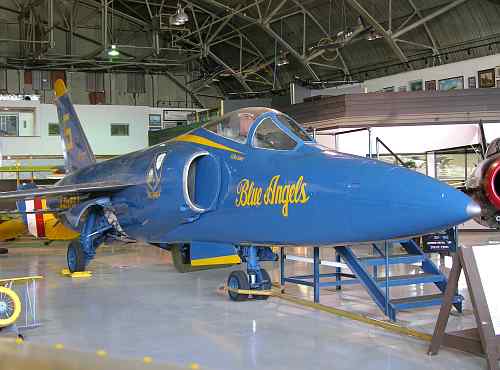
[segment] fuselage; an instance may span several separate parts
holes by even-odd
[[[275,111],[267,110],[257,116],[248,131],[246,140],[236,141],[202,128],[168,142],[144,150],[119,157],[79,170],[61,180],[60,185],[110,180],[136,184],[109,195],[121,228],[130,237],[152,243],[169,243],[198,241],[264,245],[274,244],[289,245],[329,245],[402,238],[440,230],[465,221],[477,213],[478,207],[464,194],[438,181],[410,170],[369,159],[331,151],[310,140],[305,140],[284,125]],[[257,126],[267,117],[297,143],[292,149],[283,150],[255,147]]]

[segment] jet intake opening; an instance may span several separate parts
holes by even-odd
[[[498,160],[490,165],[490,166],[486,173],[484,187],[485,185],[485,192],[487,197],[492,204],[498,209],[500,209],[500,160]]]
[[[184,193],[185,201],[192,210],[196,212],[203,212],[213,207],[218,196],[220,187],[220,172],[218,164],[215,159],[206,152],[195,153],[186,164],[184,171]]]

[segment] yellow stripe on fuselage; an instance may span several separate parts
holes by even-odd
[[[177,141],[189,142],[201,145],[212,147],[218,149],[236,153],[241,154],[243,154],[241,152],[226,146],[205,138],[203,137],[191,134],[186,134],[180,136],[174,139]]]
[[[207,258],[196,259],[192,259],[191,261],[191,265],[194,266],[199,266],[220,265],[233,264],[237,264],[241,263],[241,258],[237,255],[230,255],[228,256],[223,256]]]

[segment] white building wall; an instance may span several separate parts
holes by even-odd
[[[437,80],[463,76],[464,78],[464,88],[468,88],[468,77],[476,77],[476,83],[478,86],[478,71],[493,68],[500,66],[500,54],[487,56],[429,68],[406,72],[398,74],[365,81],[364,84],[368,92],[380,91],[384,88],[394,86],[396,90],[402,86],[407,86],[409,91],[409,81],[421,80],[425,81],[430,80]]]
[[[144,106],[118,106],[96,105],[75,105],[76,110],[94,153],[100,156],[120,155],[147,147],[148,139],[149,113],[153,113],[150,107]],[[56,108],[53,104],[41,104],[37,102],[1,102],[0,106],[8,104],[10,110],[15,110],[15,105],[33,109],[35,117],[35,136],[25,137],[0,137],[0,145],[3,157],[16,156],[58,156],[62,155],[60,136],[49,136],[48,131],[49,122],[58,123]],[[111,136],[111,123],[124,123],[129,124],[129,136]]]
[[[328,95],[332,96],[380,91],[389,87],[394,87],[395,91],[404,86],[410,91],[409,83],[412,81],[422,80],[425,89],[425,81],[436,80],[436,84],[438,89],[439,80],[463,76],[464,80],[464,88],[468,89],[468,77],[476,77],[476,86],[479,86],[478,76],[478,72],[483,70],[500,67],[500,54],[488,56],[432,67],[397,74],[369,80],[359,83],[323,89],[309,89],[295,84],[291,87],[292,99],[292,104],[302,103],[304,98],[319,95]],[[495,77],[500,78],[500,76]]]

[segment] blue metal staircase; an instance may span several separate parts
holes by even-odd
[[[376,244],[372,244],[375,256],[365,257],[357,257],[349,246],[335,247],[337,253],[357,277],[358,282],[362,284],[378,306],[392,321],[396,321],[396,313],[402,310],[440,305],[447,285],[447,279],[437,267],[413,240],[398,241],[406,253],[400,254],[391,254],[387,242],[382,249]],[[394,299],[390,299],[390,288],[397,286],[409,286],[418,284],[434,284],[439,290],[440,294],[425,295]],[[421,273],[407,275],[391,276],[389,266],[398,264],[416,264]],[[456,309],[461,313],[463,297],[456,295],[453,302]],[[385,267],[384,276],[378,276],[378,269],[381,265]]]

